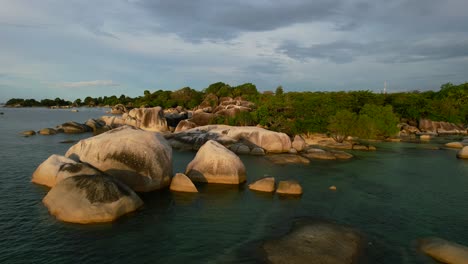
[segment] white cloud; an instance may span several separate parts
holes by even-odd
[[[67,82],[59,84],[56,86],[68,88],[87,87],[91,87],[104,86],[108,87],[113,86],[119,86],[119,84],[111,80],[95,80],[91,81],[87,81],[71,82]]]

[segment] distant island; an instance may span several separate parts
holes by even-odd
[[[145,90],[143,96],[132,98],[125,95],[95,98],[88,96],[83,100],[77,99],[72,102],[59,98],[42,100],[13,98],[6,102],[6,107],[78,107],[85,106],[89,107],[122,105],[128,108],[161,106],[166,109],[179,107],[192,110],[210,108],[209,113],[225,98],[240,98],[251,103],[247,111],[239,111],[232,115],[216,115],[209,119],[209,123],[216,124],[226,124],[235,126],[258,125],[274,131],[283,132],[289,135],[330,132],[338,142],[351,135],[363,138],[386,138],[396,135],[401,129],[401,123],[416,127],[421,120],[444,121],[466,129],[468,122],[468,83],[456,85],[449,83],[443,84],[439,91],[384,93],[374,93],[370,91],[312,92],[285,92],[280,85],[273,91],[259,92],[254,84],[247,83],[234,87],[222,82],[217,82],[200,91],[187,87],[174,91],[159,90],[152,92]]]

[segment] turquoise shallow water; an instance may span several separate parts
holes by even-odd
[[[468,162],[456,159],[454,150],[430,148],[443,145],[444,140],[424,144],[406,143],[379,143],[377,152],[352,152],[356,157],[350,161],[314,161],[309,165],[296,165],[280,166],[272,164],[262,157],[241,156],[247,168],[247,177],[249,182],[267,175],[274,176],[278,179],[297,179],[303,186],[305,194],[299,199],[281,199],[274,195],[264,195],[250,192],[245,185],[237,187],[210,185],[199,186],[200,193],[195,195],[174,194],[167,191],[143,194],[145,205],[141,210],[109,224],[81,225],[62,223],[50,216],[41,201],[49,189],[30,183],[31,174],[39,164],[52,154],[64,154],[71,144],[58,143],[66,139],[80,139],[91,135],[64,135],[23,137],[17,133],[23,130],[52,127],[69,120],[82,122],[91,117],[100,117],[106,109],[81,109],[77,114],[66,110],[37,109],[0,109],[5,114],[0,116],[0,233],[0,263],[256,263],[261,262],[254,250],[262,240],[286,232],[294,219],[301,217],[324,219],[351,226],[361,231],[368,241],[363,263],[436,263],[417,251],[415,239],[427,236],[437,236],[468,245]],[[182,172],[196,153],[174,151],[174,172]],[[339,191],[333,192],[328,190],[329,185],[336,185]]]

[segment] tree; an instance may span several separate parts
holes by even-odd
[[[396,134],[399,130],[397,126],[399,119],[393,112],[393,109],[391,105],[383,106],[379,106],[372,104],[367,104],[360,110],[360,115],[365,115],[369,117],[368,121],[372,123],[366,125],[375,128],[375,136],[380,137],[387,138]]]
[[[284,93],[283,88],[281,85],[277,87],[275,91],[275,95],[278,96],[282,96]]]
[[[337,142],[342,143],[348,136],[352,135],[356,124],[357,118],[356,114],[347,110],[339,110],[335,115],[330,117],[329,121],[328,130],[331,134],[331,137]]]

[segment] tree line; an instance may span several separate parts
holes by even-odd
[[[94,98],[89,96],[83,100],[67,101],[59,98],[37,101],[33,99],[10,99],[6,104],[10,106],[18,105],[23,106],[100,106],[122,104],[132,107],[146,107],[161,106],[165,108],[180,106],[188,109],[192,109],[215,95],[219,97],[239,97],[252,102],[256,105],[253,111],[241,114],[232,118],[218,118],[213,122],[235,125],[254,125],[259,124],[272,130],[283,132],[291,135],[310,132],[331,132],[345,129],[356,135],[367,134],[367,138],[378,137],[387,137],[394,133],[398,122],[416,122],[422,118],[426,118],[436,121],[445,121],[460,124],[468,124],[468,83],[456,85],[449,83],[442,85],[439,91],[415,91],[384,94],[367,91],[315,92],[285,92],[281,86],[277,87],[275,91],[259,92],[254,84],[250,83],[234,86],[221,82],[217,82],[200,91],[187,87],[174,91],[159,90],[152,92],[146,90],[143,95],[133,98],[124,95]],[[352,121],[353,129],[347,128],[344,120]]]

